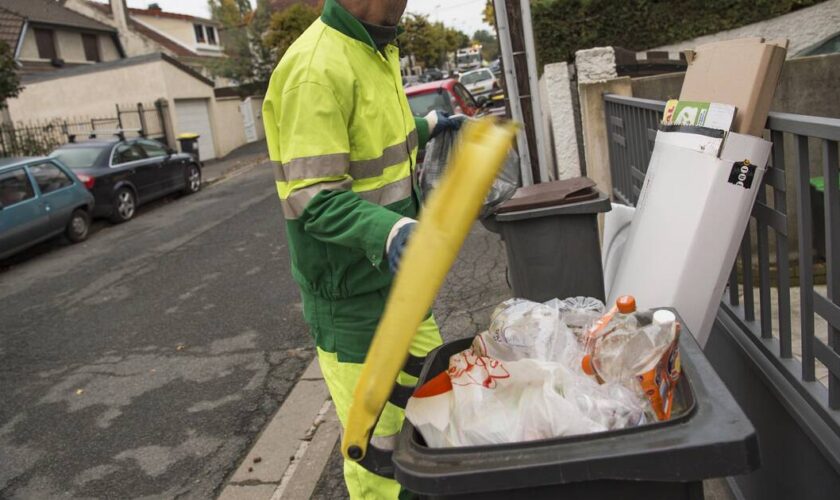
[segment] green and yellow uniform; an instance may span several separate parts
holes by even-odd
[[[284,214],[293,275],[301,290],[305,318],[318,349],[319,361],[341,422],[345,422],[356,381],[387,297],[392,278],[385,257],[386,240],[394,224],[403,217],[416,218],[419,206],[414,173],[417,148],[427,140],[429,133],[427,121],[413,117],[402,87],[398,48],[390,44],[379,50],[363,26],[334,0],[326,0],[322,14],[288,50],[273,73],[262,109],[269,153],[275,169],[276,185]],[[394,498],[400,489],[395,482],[372,475],[353,462],[345,464],[345,478],[352,498]],[[420,357],[442,342],[435,321],[430,317],[418,331],[411,353]],[[402,412],[388,404],[374,434],[381,437],[397,433],[402,423]]]

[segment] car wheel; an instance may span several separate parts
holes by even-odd
[[[76,209],[73,213],[69,222],[66,228],[65,235],[72,243],[78,243],[87,239],[89,233],[91,218],[88,212],[83,209]]]
[[[183,191],[184,194],[193,194],[197,192],[201,189],[201,171],[198,166],[194,164],[190,164],[186,170],[186,185]]]
[[[118,189],[114,197],[113,208],[113,212],[111,216],[111,221],[115,223],[120,223],[125,222],[133,218],[135,214],[137,206],[136,197],[133,191],[126,187]]]

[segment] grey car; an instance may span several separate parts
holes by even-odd
[[[94,198],[72,171],[52,158],[21,158],[15,159],[0,159],[0,259],[4,258],[50,238],[63,234],[72,242],[80,242],[87,238],[94,204]]]

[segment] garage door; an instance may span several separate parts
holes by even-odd
[[[205,99],[189,99],[187,100],[175,100],[175,105],[177,121],[177,127],[176,134],[187,133],[196,133],[200,135],[198,142],[200,157],[202,161],[215,158],[214,141],[210,121],[210,116],[208,108],[208,101]]]

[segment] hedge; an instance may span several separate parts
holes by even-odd
[[[532,0],[532,18],[540,68],[548,62],[572,61],[577,50],[602,46],[617,46],[636,51],[640,51],[734,28],[771,18],[819,3],[824,0]]]

